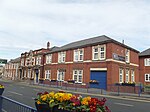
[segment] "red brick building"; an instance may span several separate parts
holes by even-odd
[[[110,38],[104,35],[102,36],[96,37],[83,40],[71,43],[58,48],[53,49],[48,52],[46,52],[44,62],[44,68],[43,75],[41,75],[45,80],[46,81],[51,81],[51,79],[56,79],[56,80],[65,82],[69,80],[75,80],[75,82],[84,85],[90,82],[90,81],[98,83],[89,86],[93,87],[107,89],[107,86],[110,84],[126,82],[139,82],[139,62],[138,51],[124,44]]]
[[[150,48],[140,53],[139,58],[140,63],[139,61],[140,64],[140,68],[139,70],[140,76],[140,82],[144,83],[145,84],[150,84]]]
[[[41,77],[42,79],[42,75],[44,71],[43,72],[44,66],[44,53],[48,52],[50,49],[49,50],[49,46],[48,44],[47,49],[43,48],[36,50],[32,51],[31,49],[29,52],[22,53],[21,56],[21,64],[19,68],[20,70],[20,78],[23,79],[27,79],[34,80],[35,83],[38,83],[40,79]]]

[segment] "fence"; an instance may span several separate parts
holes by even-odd
[[[37,112],[37,110],[31,107],[18,102],[3,96],[0,96],[0,112]]]

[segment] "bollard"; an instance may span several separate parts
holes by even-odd
[[[118,97],[120,94],[120,89],[118,84],[117,88],[118,86]]]

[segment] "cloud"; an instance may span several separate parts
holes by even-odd
[[[36,49],[46,47],[46,42],[50,41],[52,46],[59,46],[75,41],[95,36],[103,35],[107,35],[121,42],[124,38],[126,44],[136,49],[141,51],[147,49],[149,46],[149,42],[146,40],[150,39],[150,27],[149,23],[150,17],[150,6],[149,8],[150,3],[149,1],[133,0],[132,1],[126,0],[117,0],[113,1],[107,0],[62,0],[35,0],[18,0],[0,0],[0,41],[1,49],[4,48],[4,49],[8,48],[8,53],[14,51],[18,54],[21,50],[22,52],[32,49]],[[1,53],[0,57],[4,56],[8,57],[5,55],[1,55],[4,53]],[[17,55],[12,54],[12,58]]]

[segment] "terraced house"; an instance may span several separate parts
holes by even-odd
[[[44,67],[44,71],[42,76],[41,77],[45,79],[45,82],[52,81],[50,80],[55,79],[59,81],[66,82],[69,80],[73,80],[77,83],[83,85],[85,85],[91,81],[92,82],[96,82],[97,84],[89,85],[92,87],[107,89],[107,86],[110,84],[126,82],[139,82],[139,64],[138,51],[124,44],[110,38],[104,35],[101,36],[95,37],[75,42],[73,42],[58,48],[50,50],[50,51],[45,53]]]

